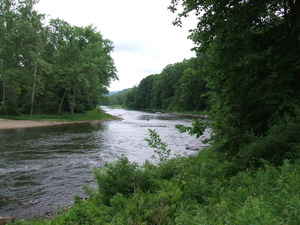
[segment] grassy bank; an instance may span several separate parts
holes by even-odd
[[[81,112],[83,113],[77,113],[71,114],[67,112],[63,112],[61,115],[43,114],[38,114],[28,115],[26,114],[14,116],[2,115],[0,115],[0,118],[6,119],[17,120],[21,120],[42,121],[53,121],[62,122],[83,121],[90,121],[101,120],[114,119],[115,117],[106,113],[102,110],[102,109],[98,108],[91,111]]]

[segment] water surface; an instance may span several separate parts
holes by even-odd
[[[84,196],[82,189],[83,184],[94,185],[93,176],[93,167],[101,168],[105,162],[115,160],[124,154],[132,161],[142,164],[146,159],[150,159],[153,154],[153,150],[147,144],[144,138],[149,138],[148,129],[155,129],[160,136],[163,142],[167,143],[172,154],[192,154],[196,153],[185,149],[189,146],[203,148],[201,141],[210,135],[210,130],[206,131],[204,135],[197,139],[186,134],[181,134],[173,128],[176,124],[191,125],[191,118],[128,110],[104,108],[108,113],[124,118],[123,120],[102,122],[96,125],[90,123],[61,125],[46,127],[30,128],[7,130],[0,130],[0,215],[12,215],[17,217],[28,218],[46,213],[58,206],[72,205],[73,197],[77,192],[80,196]]]

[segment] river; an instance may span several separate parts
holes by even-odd
[[[5,130],[0,130],[0,215],[10,215],[20,218],[30,218],[40,215],[45,215],[59,206],[68,206],[72,204],[74,194],[85,197],[81,187],[85,184],[93,186],[93,167],[101,168],[105,162],[115,160],[122,155],[126,155],[130,161],[142,164],[146,159],[150,159],[153,154],[153,150],[147,144],[144,138],[149,138],[148,129],[155,129],[164,143],[167,143],[172,155],[195,154],[193,150],[186,150],[186,147],[196,147],[201,148],[205,146],[201,141],[211,135],[208,128],[200,138],[193,137],[186,134],[181,134],[174,128],[176,124],[190,126],[192,122],[191,118],[165,114],[119,109],[104,108],[108,113],[122,118],[122,120],[112,121],[103,121],[96,125],[89,123],[61,125],[46,127]]]

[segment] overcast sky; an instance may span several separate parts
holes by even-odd
[[[140,81],[148,75],[160,73],[168,64],[172,64],[195,56],[195,53],[190,50],[193,46],[192,41],[186,38],[189,35],[188,30],[194,28],[196,23],[195,19],[189,18],[184,21],[182,28],[173,26],[172,23],[176,15],[170,12],[167,8],[172,0],[41,0],[34,8],[41,13],[47,14],[49,18],[59,18],[74,26],[87,26],[91,24],[95,25],[104,38],[111,40],[115,48],[111,55],[114,59],[115,65],[118,71],[119,81],[112,81],[109,91],[118,91],[138,85]]]

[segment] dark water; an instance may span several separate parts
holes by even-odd
[[[108,113],[123,117],[122,121],[110,121],[102,122],[98,125],[86,124],[74,124],[35,128],[8,130],[0,130],[0,215],[11,215],[21,218],[28,218],[46,213],[60,206],[71,205],[73,201],[73,196],[77,193],[83,197],[82,187],[84,184],[93,185],[93,167],[103,167],[104,162],[115,160],[124,153],[130,160],[141,164],[153,155],[153,151],[144,139],[149,137],[148,129],[155,129],[160,136],[163,142],[167,143],[172,154],[194,154],[196,151],[184,150],[189,146],[200,148],[204,146],[200,141],[210,136],[209,130],[199,139],[177,132],[174,127],[176,124],[191,125],[191,118],[187,118],[153,113],[104,108]]]

